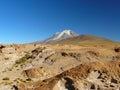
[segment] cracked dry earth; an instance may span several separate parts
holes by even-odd
[[[120,45],[110,45],[106,46],[102,45],[91,46],[87,45],[88,46],[80,45],[74,45],[56,44],[52,45],[32,44],[26,44],[22,45],[15,44],[11,45],[0,45],[0,90],[120,90]]]

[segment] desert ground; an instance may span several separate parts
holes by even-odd
[[[120,90],[120,44],[118,43],[106,43],[102,44],[98,43],[93,43],[83,42],[85,43],[73,44],[45,44],[47,45],[41,44],[12,44],[10,45],[6,44],[0,45],[0,90]]]

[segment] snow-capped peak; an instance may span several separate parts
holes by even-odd
[[[66,34],[70,35],[72,31],[70,30],[65,30],[62,32],[60,33],[62,34],[66,33]]]
[[[77,36],[79,35],[75,33],[71,30],[65,30],[61,32],[56,34],[56,36],[52,39],[54,40],[63,39],[72,37]]]
[[[62,40],[64,39],[74,37],[79,35],[71,30],[65,30],[61,32],[58,32],[51,37],[43,41],[42,43],[46,43],[44,44],[49,43],[50,43]]]

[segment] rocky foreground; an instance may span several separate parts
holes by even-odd
[[[70,45],[60,44],[48,45],[36,44],[32,44],[20,45],[14,44],[12,45],[0,45],[0,90],[120,90],[120,46],[119,44],[105,45]]]

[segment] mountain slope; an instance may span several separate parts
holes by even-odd
[[[97,43],[102,42],[102,43],[107,42],[112,42],[114,41],[104,38],[95,36],[84,34],[85,35],[81,35],[74,37],[61,40],[58,42],[56,43],[75,43],[88,42],[93,42]]]

